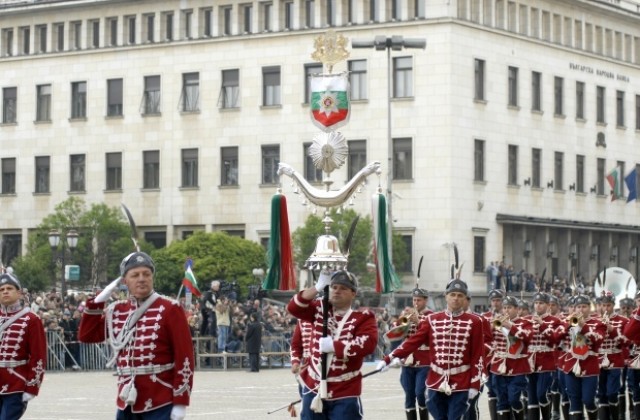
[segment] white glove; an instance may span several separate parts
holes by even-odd
[[[119,277],[113,281],[98,294],[94,300],[95,303],[102,303],[107,301],[110,297],[113,292],[118,286],[121,280],[121,277]]]
[[[319,340],[319,346],[320,352],[325,353],[334,353],[335,351],[333,342],[333,338],[329,336],[325,337],[321,337]]]
[[[320,274],[319,278],[315,286],[316,290],[320,293],[320,292],[324,291],[325,287],[330,285],[331,279],[331,273],[325,270],[322,270]]]
[[[170,416],[170,420],[183,420],[186,416],[186,406],[184,405],[174,405],[171,412]]]
[[[389,365],[383,360],[382,360],[377,364],[376,369],[377,371],[384,372],[388,370],[389,369]]]
[[[388,367],[391,368],[391,367],[396,368],[401,366],[402,364],[402,360],[399,358],[393,358],[390,363]]]
[[[26,403],[35,398],[35,395],[31,394],[27,392],[23,392],[22,398],[22,402]]]
[[[479,391],[475,389],[472,388],[468,390],[468,398],[469,400],[473,399],[478,395]]]

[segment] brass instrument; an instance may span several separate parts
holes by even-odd
[[[568,317],[567,316],[566,320],[570,325],[571,326],[578,326],[581,319],[583,318],[582,315],[572,315]]]
[[[417,315],[418,313],[416,309],[412,307],[412,309],[403,311],[402,315],[396,320],[396,325],[384,334],[384,338],[387,343],[404,340],[408,334],[412,323],[411,318],[414,314]]]
[[[494,329],[498,329],[502,327],[504,320],[505,322],[508,318],[508,316],[504,315],[503,316],[497,317],[492,320],[492,326]]]

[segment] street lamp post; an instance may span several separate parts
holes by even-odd
[[[393,198],[392,191],[393,169],[392,119],[391,118],[391,101],[393,97],[392,86],[391,51],[400,51],[404,49],[426,49],[426,39],[422,38],[405,38],[399,35],[394,35],[390,37],[380,35],[371,40],[352,40],[352,48],[356,49],[369,48],[375,48],[376,51],[387,50],[387,132],[388,160],[387,191],[388,213],[388,243],[389,257],[392,262],[392,231],[393,221],[392,204]]]
[[[66,249],[69,249],[72,257],[73,252],[77,246],[79,236],[76,230],[72,229],[67,232],[66,237],[66,247],[62,241],[59,231],[54,229],[49,232],[49,243],[51,247],[54,261],[60,261],[61,265],[61,294],[63,301],[66,297],[67,291],[66,285],[65,266]]]

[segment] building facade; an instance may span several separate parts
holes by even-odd
[[[277,164],[283,161],[304,172],[306,179],[321,186],[322,177],[305,153],[318,131],[309,121],[309,74],[323,71],[321,64],[310,59],[315,38],[332,28],[350,40],[372,40],[377,36],[427,39],[427,49],[352,49],[350,57],[333,70],[351,72],[351,120],[341,131],[350,145],[347,165],[332,174],[335,188],[341,186],[369,161],[381,161],[385,169],[379,178],[371,177],[352,203],[359,213],[369,214],[370,198],[379,185],[387,189],[387,172],[393,177],[391,197],[394,231],[403,235],[413,260],[401,268],[407,288],[414,284],[417,261],[424,255],[421,286],[437,291],[445,288],[456,242],[464,265],[462,275],[474,290],[486,290],[485,268],[490,261],[503,260],[517,270],[566,276],[573,266],[587,279],[607,265],[624,267],[637,277],[640,236],[637,200],[626,203],[632,192],[624,180],[640,162],[636,141],[640,141],[640,3],[625,1],[391,0],[143,1],[106,0],[18,1],[0,3],[0,87],[2,94],[0,141],[2,259],[6,261],[23,250],[28,232],[70,195],[113,206],[126,202],[146,240],[161,246],[197,230],[224,231],[265,243],[269,235],[270,199],[280,185],[288,196],[291,229],[301,226],[312,209],[296,197],[289,179],[277,179]]]

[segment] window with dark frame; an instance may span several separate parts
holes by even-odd
[[[38,51],[39,53],[43,53],[47,52],[47,25],[37,26],[38,46]]]
[[[173,13],[166,13],[164,17],[165,19],[165,40],[169,41],[173,40],[174,36],[173,21],[174,17]]]
[[[350,100],[367,100],[367,60],[349,60],[348,63],[350,83]]]
[[[554,79],[554,115],[559,116],[564,115],[563,96],[564,86],[564,78],[555,76]]]
[[[192,148],[190,149],[182,149],[181,153],[182,155],[182,188],[189,188],[198,187],[198,149]]]
[[[409,97],[413,97],[413,61],[412,57],[395,57],[393,60],[393,98]]]
[[[247,4],[242,7],[243,19],[243,31],[245,34],[249,34],[253,32],[252,21],[252,14],[253,8],[251,4]]]
[[[393,141],[393,180],[410,180],[413,178],[412,157],[412,138],[395,138]]]
[[[36,121],[41,122],[47,122],[51,121],[52,101],[52,88],[50,84],[44,85],[38,85],[36,88],[37,99],[36,108]]]
[[[142,109],[144,114],[159,114],[161,111],[160,102],[161,98],[160,81],[160,76],[144,76],[144,88],[143,105]]]
[[[605,123],[605,96],[606,92],[605,88],[601,86],[597,86],[596,91],[596,123]]]
[[[596,191],[597,195],[603,195],[605,194],[604,190],[605,186],[605,159],[601,158],[597,158],[597,164],[596,171],[597,169],[596,178]]]
[[[263,106],[273,106],[281,104],[280,94],[281,88],[281,80],[280,67],[278,66],[262,67],[263,79]]]
[[[478,59],[474,59],[474,100],[485,100],[485,60]]]
[[[134,16],[130,16],[126,18],[127,37],[128,43],[128,44],[132,45],[136,43],[136,17]]]
[[[413,270],[413,235],[407,234],[403,234],[399,236],[405,246],[405,249],[408,257],[404,264],[399,267],[399,272],[411,273]]]
[[[55,25],[56,42],[55,43],[57,52],[61,52],[64,51],[65,32],[64,31],[64,23],[60,23]]]
[[[518,145],[508,145],[508,184],[513,186],[518,185]]]
[[[576,84],[576,118],[582,120],[585,116],[585,107],[584,109],[585,101],[585,83],[577,81]]]
[[[187,39],[191,39],[192,37],[192,27],[193,11],[191,10],[184,10],[183,12],[184,30],[184,38]]]
[[[349,179],[351,179],[363,168],[367,165],[366,140],[351,140],[347,142],[348,144],[348,167],[347,167]]]
[[[542,168],[542,149],[538,148],[532,148],[532,171],[531,188],[541,188]]]
[[[518,68],[509,65],[508,70],[508,106],[518,107]]]
[[[280,145],[261,145],[262,165],[262,177],[261,181],[262,185],[275,184],[279,183],[279,177],[277,173],[279,163],[280,163]]]
[[[559,191],[564,190],[563,179],[564,165],[564,153],[556,151],[554,154],[554,190]]]
[[[106,191],[121,190],[122,188],[122,152],[114,152],[112,153],[106,153],[105,157],[106,159]]]
[[[181,103],[183,112],[194,112],[199,111],[199,73],[195,72],[196,73],[183,73],[183,84],[182,99]]]
[[[22,41],[22,54],[26,55],[31,53],[30,45],[31,31],[29,27],[26,27],[21,29]]]
[[[222,9],[223,21],[223,26],[222,24],[223,31],[222,35],[231,35],[232,25],[232,8],[230,7],[225,7]]]
[[[164,231],[162,232],[144,232],[144,237],[145,241],[154,245],[155,249],[165,248],[167,244],[167,235]]]
[[[50,156],[35,156],[35,184],[34,189],[35,193],[50,193]]]
[[[221,185],[226,186],[238,186],[239,164],[239,151],[237,146],[232,146],[230,147],[221,147]]]
[[[11,124],[16,123],[17,119],[17,87],[8,87],[2,89],[3,95],[2,124]]]
[[[204,11],[204,20],[203,35],[206,37],[210,37],[213,35],[212,28],[212,13],[213,13],[211,9],[207,9],[205,10]]]
[[[617,90],[616,93],[616,121],[617,127],[625,127],[625,120],[624,116],[625,110],[624,104],[625,92]]]
[[[157,150],[153,150],[151,151],[143,151],[143,189],[156,189],[160,188],[160,159],[159,161],[160,152]]]
[[[585,193],[585,155],[576,155],[576,187],[575,191],[578,193]]]
[[[542,73],[534,71],[532,73],[532,100],[531,107],[533,111],[542,111]]]
[[[305,18],[304,20],[306,29],[307,28],[312,28],[314,27],[315,19],[315,0],[305,0],[304,3],[304,7]]]
[[[123,79],[119,78],[120,79],[111,79],[107,80],[107,116],[111,117],[123,115]]]
[[[475,139],[474,142],[474,181],[485,181],[485,140]]]
[[[222,70],[222,83],[219,100],[219,108],[235,108],[239,107],[239,69],[230,69],[228,70]]]
[[[473,269],[475,273],[483,273],[486,266],[485,261],[485,252],[486,248],[485,244],[486,240],[484,236],[474,236],[474,262]]]
[[[86,192],[85,184],[86,180],[85,176],[86,172],[86,158],[84,154],[78,154],[74,155],[70,155],[70,192]]]
[[[2,174],[2,194],[16,194],[16,158],[1,158]]]
[[[82,34],[81,31],[82,27],[82,23],[80,22],[74,22],[70,25],[73,31],[73,40],[74,42],[73,49],[78,50],[82,49],[82,37],[81,39]]]
[[[109,45],[112,46],[117,46],[118,44],[117,39],[117,31],[118,19],[119,18],[115,17],[114,18],[110,18],[108,21],[109,33]]]
[[[146,16],[145,15],[146,25],[146,42],[151,43],[155,42],[155,14],[150,14]]]
[[[294,25],[293,19],[294,13],[294,5],[293,1],[289,1],[291,2],[285,2],[284,5],[284,11],[285,15],[284,18],[284,29],[289,30],[293,29]]]
[[[97,20],[91,22],[91,44],[92,48],[99,48],[100,44],[100,22]]]
[[[86,118],[87,92],[87,86],[86,82],[72,82],[71,91],[72,89],[71,106],[71,119]]]

